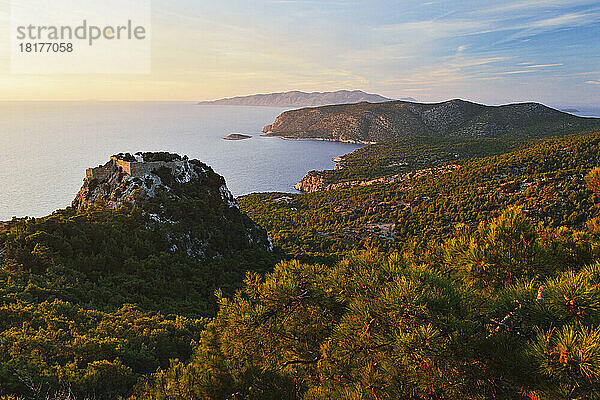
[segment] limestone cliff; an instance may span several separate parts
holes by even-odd
[[[216,195],[230,207],[237,207],[235,200],[227,188],[223,178],[214,173],[211,168],[197,160],[190,160],[186,157],[167,153],[138,153],[134,156],[127,154],[114,155],[105,165],[87,170],[83,186],[77,195],[72,205],[80,211],[93,204],[99,203],[113,209],[117,208],[124,203],[133,203],[137,201],[155,197],[159,188],[172,196],[177,197],[171,186],[191,183],[195,183],[204,187],[207,196],[212,197]],[[207,185],[210,181],[211,186]]]
[[[249,248],[271,249],[271,244],[265,230],[261,228],[240,211],[235,199],[226,186],[224,178],[216,173],[204,163],[174,154],[166,153],[138,153],[134,155],[128,154],[120,154],[112,157],[105,165],[87,170],[83,185],[72,204],[73,208],[83,213],[91,206],[115,209],[124,206],[138,210],[147,221],[147,227],[154,229],[159,228],[169,243],[172,251],[184,249],[189,256],[202,259],[211,256],[221,256]]]

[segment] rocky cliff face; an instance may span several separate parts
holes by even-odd
[[[460,100],[452,100],[435,104],[424,104],[400,101],[395,101],[377,104],[363,103],[310,108],[288,111],[280,115],[274,122],[263,129],[266,135],[300,139],[317,139],[348,142],[370,143],[411,136],[455,137],[483,137],[487,138],[513,136],[530,137],[540,137],[558,134],[566,134],[569,130],[600,126],[600,120],[576,117],[536,103],[526,103],[492,107]]]
[[[360,186],[369,186],[379,184],[391,184],[400,183],[412,179],[433,175],[442,175],[450,173],[461,167],[456,164],[449,164],[441,167],[429,168],[375,179],[365,180],[354,180],[332,183],[328,183],[320,171],[310,171],[299,183],[295,185],[295,189],[302,192],[312,192],[333,190],[340,189],[345,189]]]
[[[126,153],[111,157],[110,161],[100,167],[88,170],[83,185],[71,205],[81,213],[93,206],[114,209],[124,206],[139,210],[146,220],[149,228],[162,230],[173,251],[184,249],[189,256],[200,259],[231,254],[246,248],[272,249],[271,243],[265,231],[240,211],[235,199],[226,186],[224,178],[216,173],[204,163],[169,153],[139,153],[134,156]],[[125,172],[123,166],[139,172]]]
[[[204,188],[207,196],[212,197],[217,196],[230,207],[237,207],[235,200],[227,188],[223,178],[213,172],[211,168],[197,160],[190,160],[186,157],[164,153],[139,153],[134,156],[123,154],[113,157],[103,166],[88,170],[82,187],[71,206],[81,211],[93,204],[100,204],[110,208],[115,209],[125,203],[135,203],[141,200],[147,200],[155,197],[160,189],[174,198],[179,198],[172,186],[194,183]],[[125,171],[121,165],[122,160],[143,168],[136,168],[142,171],[133,175]],[[157,154],[161,155],[167,161],[156,161]]]

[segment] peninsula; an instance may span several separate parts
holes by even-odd
[[[295,139],[314,139],[344,142],[369,143],[376,143],[404,137],[471,137],[488,138],[511,137],[546,137],[569,131],[574,131],[600,127],[600,119],[580,117],[553,109],[538,103],[523,103],[498,106],[489,106],[458,99],[437,103],[418,103],[402,101],[394,101],[376,104],[366,103],[326,106],[287,111],[278,116],[274,123],[262,129],[266,136],[276,136]]]

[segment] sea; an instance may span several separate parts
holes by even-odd
[[[556,107],[557,109],[566,110],[576,115],[583,117],[593,117],[600,118],[600,106],[582,106],[580,107]]]
[[[85,102],[0,102],[0,221],[9,220],[13,217],[40,217],[69,206],[82,184],[86,168],[106,163],[111,155],[122,152],[155,151],[168,151],[198,159],[207,164],[226,179],[227,185],[235,196],[267,191],[294,192],[293,186],[310,170],[332,169],[334,165],[333,158],[353,151],[361,146],[352,144],[321,141],[299,141],[260,136],[263,126],[271,123],[285,108],[198,105],[192,102]],[[251,139],[236,141],[222,140],[232,132],[252,135]]]
[[[310,170],[332,169],[334,165],[333,158],[353,151],[360,147],[353,144],[303,140],[299,141],[260,136],[263,126],[271,123],[285,108],[198,105],[193,102],[111,102],[83,101],[79,102],[0,102],[0,221],[27,216],[40,217],[69,206],[81,186],[86,168],[104,164],[112,154],[121,152],[154,151],[169,151],[201,160],[225,178],[229,188],[235,196],[259,192],[295,192],[293,186]],[[555,108],[577,109],[576,115],[600,117],[600,107],[564,107]],[[251,139],[236,141],[222,140],[231,133],[240,133],[252,135]]]

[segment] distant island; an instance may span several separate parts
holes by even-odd
[[[559,110],[565,112],[570,113],[576,113],[580,112],[580,110],[573,108],[567,108]]]
[[[252,136],[238,133],[232,133],[222,139],[227,140],[243,140],[252,138]]]
[[[405,137],[478,137],[482,138],[513,137],[546,137],[569,131],[573,131],[600,127],[600,119],[578,117],[537,103],[525,103],[496,106],[488,106],[458,99],[454,99],[445,102],[428,104],[402,101],[394,101],[376,104],[366,103],[328,106],[293,110],[282,113],[274,122],[263,129],[264,136],[276,136],[293,139],[313,139],[370,144]]]
[[[332,92],[317,92],[309,93],[298,91],[292,91],[280,93],[262,94],[221,99],[212,101],[204,101],[197,103],[200,105],[221,105],[244,106],[287,107],[312,107],[328,105],[359,103],[361,102],[380,103],[393,100],[376,94],[369,94],[359,90],[351,91],[343,90]],[[416,101],[415,99],[408,97],[400,100],[411,101]]]

